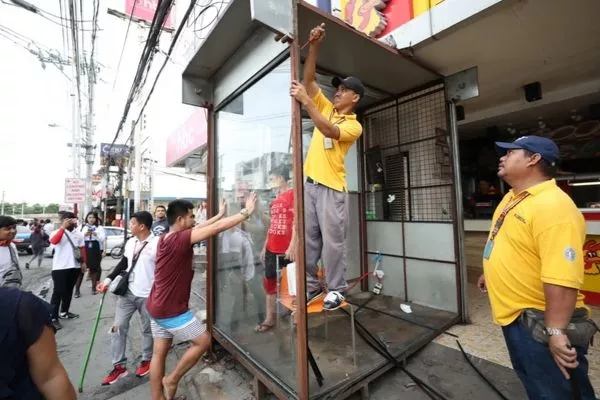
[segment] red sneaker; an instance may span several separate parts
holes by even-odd
[[[114,368],[106,378],[102,381],[102,385],[111,385],[117,382],[119,379],[124,377],[128,375],[128,371],[125,367],[121,365],[118,365],[114,367]]]
[[[150,367],[151,361],[149,360],[145,361],[142,361],[136,371],[136,376],[141,378],[142,377],[146,376],[150,371]]]

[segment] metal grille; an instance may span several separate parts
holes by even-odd
[[[382,219],[394,221],[408,221],[423,222],[452,221],[453,177],[450,140],[447,128],[447,117],[443,85],[438,85],[411,94],[369,110],[364,114],[365,134],[367,144],[365,152],[379,146],[385,183],[378,185],[370,185],[367,203],[367,219]]]

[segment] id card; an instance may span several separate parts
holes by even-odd
[[[91,241],[88,241],[88,248],[91,249],[93,248],[93,245]]]
[[[490,256],[494,246],[494,242],[492,240],[488,240],[486,243],[483,254],[483,258],[487,260],[489,260]]]
[[[333,147],[333,142],[331,138],[325,137],[324,140],[324,148],[327,149],[332,149]]]

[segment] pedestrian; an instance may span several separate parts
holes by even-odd
[[[160,236],[164,234],[169,232],[169,224],[167,220],[167,209],[162,205],[160,205],[155,208],[155,220],[152,226],[152,231],[155,236]]]
[[[206,327],[189,309],[192,278],[194,273],[192,268],[193,256],[192,246],[197,243],[239,224],[249,218],[256,206],[256,196],[253,192],[246,201],[246,207],[236,215],[224,218],[226,211],[225,203],[222,203],[218,214],[201,225],[196,227],[192,203],[185,200],[175,200],[168,204],[167,217],[170,227],[170,231],[159,239],[157,252],[155,278],[147,304],[147,308],[151,318],[151,325],[154,341],[153,356],[151,364],[151,388],[153,400],[174,399],[178,383],[185,373],[191,369],[208,349],[211,341],[210,333],[206,331]],[[165,359],[174,339],[176,342],[189,341],[191,344],[170,374],[165,377]]]
[[[97,294],[96,288],[101,276],[101,262],[103,255],[103,250],[106,244],[106,237],[103,227],[99,225],[99,219],[96,212],[89,212],[86,217],[85,223],[80,226],[79,233],[83,236],[85,245],[87,259],[86,264],[92,287],[91,288],[92,296]],[[80,273],[77,279],[75,287],[75,293],[74,297],[78,298],[81,296],[80,292],[80,288],[84,277],[84,273]]]
[[[0,399],[55,400],[74,400],[78,397],[58,356],[54,333],[48,310],[49,305],[31,293],[14,288],[0,288],[0,314],[2,318],[0,325],[0,389]]]
[[[38,268],[40,267],[43,260],[44,252],[49,243],[48,241],[49,237],[44,231],[41,225],[38,223],[34,225],[33,230],[30,237],[31,242],[31,246],[33,254],[32,258],[24,265],[27,270],[33,262],[33,261],[37,259]]]
[[[289,167],[281,166],[274,169],[269,173],[271,190],[275,191],[276,195],[270,206],[269,225],[267,236],[261,255],[262,260],[265,266],[265,274],[263,285],[266,295],[266,318],[260,325],[255,328],[255,332],[262,333],[267,332],[275,326],[276,320],[276,302],[278,270],[294,261],[296,250],[296,245],[294,223],[294,192],[289,186]]]
[[[580,289],[584,278],[583,246],[586,235],[586,226],[583,216],[569,196],[558,187],[554,178],[560,150],[551,139],[534,136],[524,136],[511,143],[497,142],[496,146],[501,155],[497,175],[513,188],[506,194],[494,213],[490,232],[483,256],[484,273],[478,283],[480,290],[489,294],[494,322],[502,327],[512,365],[523,384],[530,399],[561,400],[574,398],[573,384],[580,391],[582,400],[591,400],[596,398],[588,376],[588,362],[586,356],[591,336],[572,344],[572,325],[581,338],[575,314],[587,315]],[[543,328],[535,331],[536,323]]]
[[[153,284],[156,259],[157,237],[152,234],[151,229],[153,220],[151,214],[145,211],[141,211],[133,214],[130,220],[130,229],[133,236],[126,243],[123,256],[117,266],[98,287],[98,291],[105,293],[113,280],[119,276],[128,280],[127,288],[124,294],[118,295],[114,323],[110,331],[113,369],[103,381],[101,385],[110,385],[115,383],[120,379],[128,375],[126,352],[126,345],[130,321],[136,311],[140,314],[142,333],[142,355],[141,362],[136,371],[136,377],[144,377],[149,373],[152,356],[153,342],[149,316],[146,307],[146,302]]]
[[[78,221],[74,214],[70,212],[65,212],[61,218],[62,226],[51,237],[50,242],[55,246],[54,250],[53,265],[52,269],[53,291],[51,299],[51,303],[53,307],[52,316],[52,322],[56,329],[62,328],[57,318],[66,319],[71,319],[78,318],[79,315],[69,312],[70,308],[74,287],[80,272],[85,273],[86,267],[86,251],[83,235],[76,229]]]
[[[12,242],[16,235],[17,231],[17,221],[13,218],[9,216],[0,216],[0,287],[13,287],[20,288],[22,283],[22,275],[19,263],[19,258],[17,249],[14,243]]]
[[[350,148],[362,134],[362,127],[353,110],[364,93],[364,87],[357,77],[333,78],[332,85],[337,89],[332,102],[326,98],[316,81],[315,74],[318,49],[325,36],[324,23],[311,30],[309,38],[309,51],[304,66],[304,85],[293,80],[290,93],[305,109],[315,126],[304,166],[304,174],[307,180],[304,186],[305,226],[305,242],[308,304],[321,298],[324,292],[318,277],[318,262],[320,258],[323,263],[328,292],[323,305],[325,310],[334,310],[340,307],[345,299],[343,294],[347,287],[346,274],[347,264],[348,196],[345,166],[345,156]]]

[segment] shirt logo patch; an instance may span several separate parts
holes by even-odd
[[[524,217],[523,217],[520,215],[516,213],[514,215],[515,219],[516,219],[525,224],[527,224],[527,222]]]
[[[564,255],[567,260],[571,262],[573,262],[574,261],[576,257],[576,253],[574,249],[571,247],[569,247],[564,250]]]

